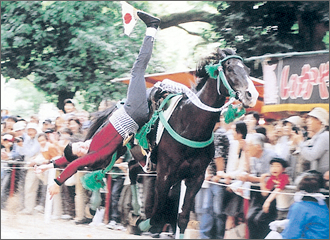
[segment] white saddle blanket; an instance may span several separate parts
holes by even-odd
[[[168,121],[178,103],[182,98],[182,95],[178,95],[173,97],[169,100],[169,105],[166,110],[164,110],[163,114],[166,120],[167,121]],[[162,121],[158,121],[158,125],[156,137],[156,144],[158,144],[159,143],[162,136],[164,129],[164,125],[160,122]]]

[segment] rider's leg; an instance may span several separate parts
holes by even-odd
[[[113,113],[109,119],[109,123],[99,132],[93,137],[88,154],[75,160],[68,165],[55,181],[60,185],[68,178],[74,174],[79,168],[86,166],[93,166],[91,167],[99,170],[100,164],[103,168],[105,163],[109,164],[109,160],[111,156],[127,135],[132,132],[136,132],[141,124],[142,126],[147,121],[148,109],[146,95],[146,87],[144,77],[145,70],[152,54],[153,42],[160,20],[142,12],[138,12],[138,16],[146,23],[147,27],[146,35],[138,56],[134,64],[132,71],[132,77],[128,89],[127,101],[124,107],[119,109]]]

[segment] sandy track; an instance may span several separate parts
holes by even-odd
[[[91,226],[87,224],[83,225],[76,225],[72,219],[71,221],[65,220],[52,220],[48,222],[45,221],[44,214],[37,213],[33,215],[24,215],[6,210],[1,210],[1,239],[141,239],[152,238],[148,236],[139,236],[116,230],[111,230],[103,226]]]

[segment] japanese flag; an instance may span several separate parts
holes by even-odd
[[[137,17],[138,19],[136,12],[137,10],[132,6],[126,2],[125,1],[121,1],[122,9],[122,16],[124,27],[124,33],[129,36],[133,29],[137,21]]]

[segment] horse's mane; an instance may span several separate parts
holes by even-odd
[[[198,63],[197,64],[195,75],[197,79],[196,83],[197,83],[195,90],[198,91],[203,87],[205,83],[209,78],[210,77],[208,73],[206,72],[205,67],[207,65],[212,64],[216,64],[222,59],[229,55],[235,55],[236,53],[234,50],[229,48],[221,50],[220,48],[217,48],[215,52],[214,52],[209,56],[200,59]]]
[[[100,111],[93,113],[93,116],[91,120],[92,122],[91,126],[90,126],[86,135],[85,140],[91,139],[98,130],[102,125],[102,124],[106,122],[111,114],[117,109],[116,105],[113,106],[108,108],[102,111]]]

